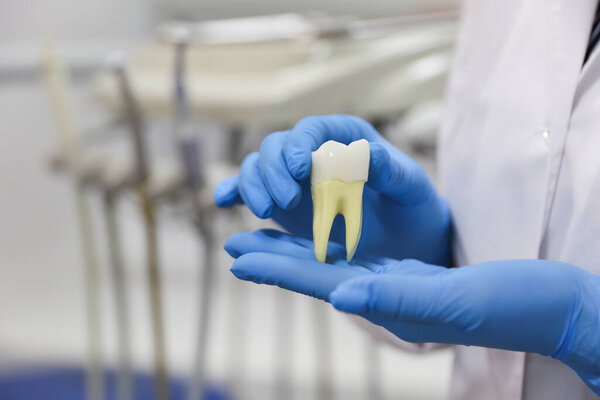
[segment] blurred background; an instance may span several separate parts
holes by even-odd
[[[240,283],[228,271],[232,259],[221,249],[229,234],[270,226],[240,207],[221,211],[212,204],[212,192],[218,181],[236,173],[244,156],[257,149],[265,134],[290,127],[303,116],[341,112],[364,116],[395,144],[419,161],[435,176],[435,137],[440,118],[445,83],[457,30],[457,0],[386,0],[367,2],[356,0],[224,0],[220,1],[164,0],[0,1],[0,105],[1,109],[0,196],[0,399],[353,399],[445,399],[453,356],[447,348],[426,354],[413,354],[374,340],[347,318],[318,301],[273,288]]]

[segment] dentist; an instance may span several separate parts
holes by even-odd
[[[215,193],[215,202],[224,208],[242,202],[260,218],[272,218],[288,232],[268,231],[235,234],[227,241],[226,250],[236,259],[231,270],[240,279],[271,284],[328,301],[338,310],[357,315],[382,335],[390,335],[399,346],[422,351],[440,344],[453,344],[456,352],[450,399],[507,399],[511,400],[592,399],[600,395],[600,57],[594,48],[600,34],[596,0],[466,0],[463,4],[461,26],[454,66],[448,85],[446,112],[439,140],[439,193],[419,165],[388,143],[367,122],[355,117],[339,115],[305,118],[289,131],[273,133],[264,139],[259,152],[247,156],[239,175],[221,183]],[[334,223],[327,264],[315,261],[311,239],[312,214],[309,178],[312,152],[328,139],[348,143],[363,138],[369,140],[371,156],[369,178],[364,191],[363,235],[355,257],[349,264],[344,257],[343,224]]]

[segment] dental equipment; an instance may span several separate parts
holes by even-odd
[[[312,307],[314,326],[314,331],[316,346],[315,358],[316,362],[315,374],[316,378],[316,395],[318,400],[333,400],[335,397],[334,393],[332,353],[331,334],[331,320],[328,315],[329,309],[321,302],[313,302]]]
[[[89,170],[87,174],[81,169],[82,165],[80,144],[77,135],[72,106],[70,100],[66,72],[57,59],[53,46],[48,45],[42,49],[42,62],[44,77],[50,97],[55,117],[62,149],[65,153],[68,168],[72,171],[74,178],[77,209],[83,257],[85,286],[88,352],[88,363],[86,373],[87,389],[87,398],[91,400],[104,400],[104,377],[102,348],[100,308],[99,269],[92,223],[90,204],[86,191],[87,178],[93,175]]]
[[[365,363],[367,367],[366,388],[367,398],[370,400],[382,400],[383,396],[380,378],[382,372],[381,369],[381,363],[377,341],[371,337],[367,337],[365,349],[366,355],[366,359]]]
[[[132,357],[129,304],[128,297],[128,287],[126,273],[123,261],[119,231],[119,227],[117,222],[116,207],[117,193],[124,187],[126,182],[131,180],[126,177],[131,174],[124,173],[122,167],[117,173],[109,167],[105,172],[103,182],[103,208],[106,227],[107,240],[114,296],[114,302],[117,332],[118,370],[117,377],[117,400],[134,400],[134,376],[132,368]]]
[[[147,271],[152,323],[155,383],[156,395],[158,400],[168,400],[170,396],[170,384],[167,366],[161,292],[161,282],[157,240],[156,223],[154,209],[148,185],[149,170],[143,135],[143,121],[125,70],[124,57],[119,53],[114,53],[109,60],[109,64],[117,80],[131,133],[131,138],[133,143],[136,163],[136,175],[135,179],[136,189],[140,204],[140,210],[143,217],[145,227],[147,258]]]
[[[386,19],[377,23],[395,28],[373,30],[374,34],[369,34],[362,21],[356,21],[352,26],[360,26],[358,35],[323,35],[314,37],[301,35],[291,39],[244,43],[243,29],[229,30],[234,34],[240,34],[240,41],[233,43],[204,43],[201,35],[190,43],[188,54],[188,82],[190,107],[195,117],[232,126],[286,127],[311,114],[351,113],[372,120],[376,119],[387,121],[423,101],[439,98],[443,92],[457,30],[455,21],[431,24],[421,18],[421,22],[395,25]],[[171,75],[171,48],[161,43],[151,42],[139,49],[132,58],[130,78],[139,83],[140,105],[147,115],[168,115],[172,109],[172,91],[166,83]],[[118,94],[108,76],[98,76],[94,83],[94,91],[100,100],[114,109],[120,109]]]
[[[192,208],[192,218],[199,240],[204,242],[204,258],[199,275],[199,283],[197,333],[197,340],[192,374],[189,382],[187,399],[196,400],[202,398],[205,388],[208,334],[212,307],[212,293],[215,258],[214,249],[215,242],[210,225],[210,216],[204,210],[199,197],[199,191],[203,183],[203,167],[198,142],[196,138],[185,85],[186,55],[190,33],[186,27],[175,27],[168,33],[169,39],[173,44],[175,56],[173,76],[174,86],[174,102],[173,137],[178,150],[185,177],[185,186],[187,196]]]
[[[191,196],[194,208],[196,228],[200,239],[204,238],[204,265],[201,269],[199,301],[198,334],[194,368],[190,385],[188,400],[197,400],[202,393],[206,377],[205,368],[206,359],[208,326],[210,320],[213,276],[215,259],[214,248],[215,242],[210,215],[200,207],[197,195],[201,185],[200,165],[197,144],[193,138],[194,129],[192,115],[185,83],[186,61],[185,57],[193,34],[189,28],[180,24],[162,28],[163,32],[175,46],[174,81],[174,89],[175,111],[174,128],[175,136],[186,171],[188,191]],[[288,398],[287,377],[286,373],[292,369],[288,358],[279,356],[277,360],[276,369],[276,391],[280,398]],[[290,344],[288,339],[290,326],[286,324],[280,328],[276,335],[279,353],[283,352],[290,353]],[[285,293],[277,305],[278,320],[291,322],[289,317],[291,299]],[[231,138],[231,157],[235,158],[239,153],[239,145],[240,139],[238,131],[234,130],[230,132]]]
[[[194,43],[200,43],[210,45],[261,43],[288,40],[325,38],[347,36],[371,35],[414,25],[441,23],[457,20],[459,11],[455,8],[434,12],[422,12],[379,18],[359,19],[353,16],[335,16],[323,15],[312,17],[307,17],[300,14],[288,13],[260,16],[256,16],[187,23],[177,22],[177,26],[187,30]],[[174,23],[169,22],[160,27],[160,31],[169,31]]]
[[[318,150],[312,153],[311,189],[314,210],[313,227],[313,234],[315,254],[318,261],[325,262],[327,253],[327,244],[334,219],[338,214],[342,214],[345,220],[346,240],[346,257],[348,262],[352,259],[356,251],[360,239],[362,224],[362,201],[364,185],[368,178],[370,153],[369,143],[364,139],[352,142],[348,145],[333,141],[329,141],[320,146]]]

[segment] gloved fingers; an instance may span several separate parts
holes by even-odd
[[[295,236],[279,231],[271,229],[266,229],[253,232],[243,232],[232,235],[227,241],[225,245],[225,249],[232,257],[236,258],[244,254],[255,252],[261,252],[287,255],[313,261],[315,260],[313,241]],[[345,255],[345,248],[341,244],[330,242],[328,250],[328,260],[344,259]]]
[[[279,230],[273,229],[261,229],[254,232],[257,236],[267,237],[280,240],[289,242],[301,247],[308,249],[313,249],[313,242],[306,238],[293,235]]]
[[[375,274],[408,274],[416,276],[419,275],[434,275],[439,273],[446,269],[445,267],[434,265],[424,263],[418,260],[410,259],[400,260],[402,261],[388,259],[389,261],[384,263],[380,263],[380,265],[384,265],[375,270]]]
[[[238,184],[239,178],[238,176],[233,176],[219,183],[215,189],[214,194],[213,194],[215,203],[218,207],[225,208],[233,207],[232,206],[243,202],[239,192]]]
[[[415,162],[410,158],[401,152],[378,143],[370,143],[370,155],[369,174],[367,185],[376,191],[384,194],[393,200],[403,205],[409,206],[419,204],[431,198],[436,193],[433,185],[424,170]]]
[[[256,230],[257,235],[268,237],[279,240],[284,240],[310,250],[310,259],[314,261],[314,243],[312,240],[302,237],[297,236],[284,232],[273,229]],[[331,241],[328,243],[327,260],[334,261],[340,259],[345,259],[346,253],[345,246],[340,243]],[[270,252],[267,248],[266,252]]]
[[[260,147],[259,167],[262,178],[266,188],[277,205],[283,209],[288,210],[297,206],[301,198],[301,189],[299,183],[293,178],[288,170],[283,154],[283,145],[290,131],[272,133],[264,139]]]
[[[315,260],[310,260],[278,254],[255,252],[240,256],[232,265],[231,272],[240,279],[262,284],[274,285],[282,288],[328,301],[331,292],[342,282],[372,273],[366,269],[358,266],[321,263]]]
[[[283,149],[284,157],[291,175],[297,180],[303,180],[309,177],[311,169],[311,153],[319,148],[325,141],[332,140],[347,144],[360,139],[366,139],[370,141],[383,141],[381,137],[371,125],[361,118],[345,115],[329,115],[327,116],[314,116],[305,118],[298,122],[288,136]]]
[[[436,274],[428,275],[400,274],[378,274],[352,280],[340,285],[331,296],[331,302],[336,309],[344,312],[369,316],[376,316],[398,320],[430,324],[454,325],[458,315],[462,314],[462,302],[454,302],[453,294],[449,294],[444,285],[445,278],[451,270],[446,269]]]
[[[248,207],[257,217],[265,219],[271,216],[275,205],[263,182],[262,178],[259,171],[258,161],[259,157],[259,153],[252,153],[246,157],[241,167],[238,183],[239,193],[244,202]]]
[[[229,237],[225,245],[225,249],[232,257],[237,258],[244,254],[256,252],[261,252],[286,255],[306,259],[311,261],[315,261],[314,244],[312,240],[296,236],[273,229],[263,229],[252,232],[242,232],[234,234]],[[346,250],[344,245],[340,243],[329,241],[327,255],[327,262],[331,264],[338,264],[344,267],[351,266],[355,267],[359,266],[373,272],[382,270],[382,265],[398,262],[394,260],[369,254],[363,254],[354,258],[349,264],[346,260]]]
[[[303,259],[314,260],[314,254],[311,241],[309,246],[302,241],[309,240],[294,237],[275,230],[261,230],[253,232],[243,232],[237,233],[229,237],[225,245],[225,249],[232,257],[237,258],[244,254],[256,252],[267,252],[277,254],[289,255]]]

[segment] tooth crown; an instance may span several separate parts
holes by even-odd
[[[370,152],[368,141],[364,139],[352,142],[348,145],[333,141],[328,141],[322,144],[319,149],[312,153],[311,185],[316,185],[322,182],[332,180],[340,180],[344,182],[351,182],[359,180],[366,182],[368,177]]]
[[[313,235],[315,255],[318,261],[325,262],[326,258],[328,241],[332,225],[336,215],[340,214],[344,215],[346,235],[346,251],[347,261],[351,260],[356,250],[361,236],[362,220],[362,200],[364,183],[368,177],[370,151],[368,142],[363,139],[354,142],[347,146],[338,142],[328,141],[312,154],[311,189],[313,201]]]

